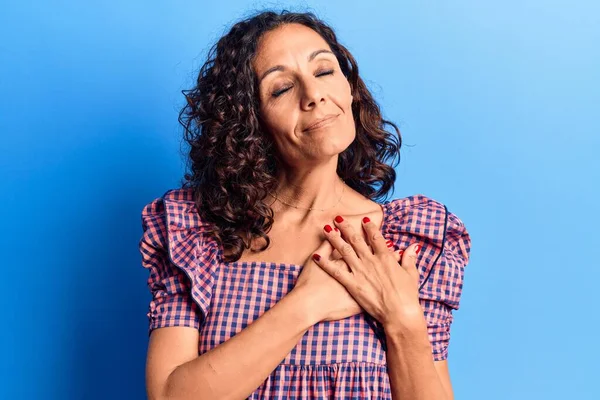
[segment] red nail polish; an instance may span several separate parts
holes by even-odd
[[[324,230],[328,233],[330,233],[332,231],[332,227],[329,225],[325,225]]]
[[[315,253],[315,255],[314,253],[312,257],[315,261],[319,261],[321,257],[319,256],[321,255],[319,255]]]
[[[418,254],[421,249],[421,245],[417,245],[415,249],[416,254]]]
[[[363,223],[365,223],[365,224],[370,222],[370,219],[368,217],[364,217],[363,219]]]
[[[334,228],[335,231],[338,232],[339,232],[339,229],[338,228]]]
[[[335,220],[337,223],[341,223],[345,220],[340,216],[336,216],[335,219]]]

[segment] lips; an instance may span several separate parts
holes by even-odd
[[[315,130],[330,124],[330,123],[334,122],[338,115],[334,114],[330,114],[316,120],[312,123],[306,128],[305,127],[304,131],[308,131]]]

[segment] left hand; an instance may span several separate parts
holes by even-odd
[[[416,259],[420,246],[414,242],[403,253],[399,263],[393,253],[389,251],[385,239],[376,225],[367,218],[362,220],[362,226],[365,231],[366,242],[361,232],[357,232],[352,225],[340,217],[336,217],[335,224],[340,231],[331,230],[328,234],[324,229],[326,237],[335,249],[342,255],[342,259],[334,260],[328,257],[320,257],[316,264],[341,283],[361,307],[385,327],[414,320],[421,321],[424,317],[419,301],[419,273],[416,266]]]

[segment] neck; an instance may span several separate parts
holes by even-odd
[[[283,170],[278,177],[278,186],[274,193],[280,204],[277,208],[284,209],[297,210],[305,213],[310,212],[309,207],[313,212],[335,210],[340,204],[341,197],[347,193],[344,182],[339,177],[336,172],[335,168],[322,168],[303,172]]]

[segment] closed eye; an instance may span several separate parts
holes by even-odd
[[[290,89],[291,89],[292,86],[289,86],[276,91],[272,93],[272,97],[278,97]]]
[[[279,97],[293,87],[294,86],[289,86],[278,90],[272,93],[272,97]],[[329,75],[333,75],[334,71],[335,70],[328,70],[319,73],[315,76],[319,77]]]
[[[334,70],[327,70],[329,71],[324,71],[316,75],[318,77],[326,75],[332,75],[334,72]]]

